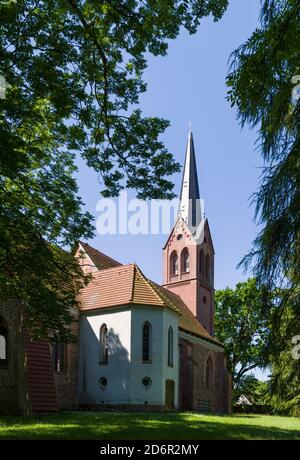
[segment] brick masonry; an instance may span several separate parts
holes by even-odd
[[[224,352],[205,347],[199,343],[191,342],[181,337],[179,346],[180,350],[180,409],[197,411],[209,413],[226,413],[230,412],[230,375],[227,370],[226,356]],[[206,363],[209,356],[211,357],[213,364],[213,378],[211,384],[207,385],[206,380]]]
[[[207,219],[202,225],[202,239],[196,242],[189,228],[182,219],[178,219],[177,223],[172,231],[163,251],[163,273],[164,287],[181,297],[193,314],[211,336],[214,337],[214,252],[212,240]],[[179,342],[180,368],[179,372],[180,378],[179,401],[180,409],[205,412],[230,413],[231,409],[231,376],[227,369],[226,355],[222,349],[208,343],[203,346],[203,341],[186,336]],[[208,385],[205,380],[207,356],[211,356],[213,367],[213,381]],[[189,270],[185,273],[182,255],[189,250]],[[174,252],[178,258],[178,273],[173,274],[172,259]]]
[[[30,412],[27,381],[25,351],[24,336],[22,332],[20,310],[17,302],[10,301],[0,303],[0,315],[5,322],[8,330],[7,345],[7,365],[0,367],[0,413],[5,414],[26,414]]]
[[[204,228],[203,242],[196,245],[190,230],[183,221],[179,221],[177,225],[173,230],[163,251],[163,285],[167,288],[182,298],[194,315],[210,334],[214,335],[214,252],[209,227],[206,221]],[[175,252],[178,257],[178,274],[173,275],[171,268],[171,255]],[[187,249],[189,252],[189,272],[183,272],[183,266],[182,255]],[[205,261],[208,256],[209,260],[209,269],[207,275],[205,272]],[[201,252],[203,256],[202,263],[200,263],[201,257],[200,257]]]
[[[0,315],[4,320],[8,330],[7,347],[8,358],[6,366],[0,366],[0,414],[30,414],[34,409],[31,404],[33,396],[31,387],[36,387],[35,382],[31,382],[28,370],[28,366],[32,351],[27,342],[30,340],[24,332],[21,322],[21,314],[19,306],[16,302],[2,302],[0,305]],[[60,409],[68,409],[76,407],[77,399],[78,357],[78,341],[67,345],[67,360],[66,373],[62,374],[55,372],[51,362],[50,367],[53,370],[56,395]],[[73,330],[76,339],[78,339],[78,323],[74,321]],[[42,389],[39,387],[39,400],[50,396],[41,394]]]
[[[56,391],[59,407],[61,409],[72,409],[76,408],[78,401],[78,374],[79,352],[79,341],[78,312],[72,327],[72,332],[76,340],[73,342],[66,345],[66,371],[61,373],[54,371],[54,375]]]

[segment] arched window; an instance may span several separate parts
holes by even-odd
[[[182,256],[181,261],[182,272],[187,273],[189,272],[189,251],[186,249],[185,248],[182,252]]]
[[[199,261],[199,271],[202,276],[204,273],[204,253],[203,249],[200,250]]]
[[[177,275],[178,273],[178,257],[176,251],[173,251],[170,257],[170,274],[173,275]]]
[[[208,386],[212,386],[213,384],[213,375],[214,371],[213,366],[213,361],[211,356],[209,355],[206,361],[205,370],[205,384]]]
[[[170,326],[168,330],[168,366],[173,366],[174,362],[174,345],[173,334],[173,330],[171,326]]]
[[[0,315],[0,367],[6,365],[7,363],[7,346],[8,336],[8,332],[6,324]]]
[[[210,257],[207,253],[205,261],[205,275],[208,280],[210,280]]]
[[[145,322],[143,326],[143,331],[142,352],[142,358],[143,362],[150,362],[152,357],[152,328],[150,323],[149,322]]]
[[[100,344],[100,358],[99,363],[102,364],[107,364],[108,362],[108,331],[107,326],[105,323],[101,326],[100,330],[100,334],[99,338]]]
[[[64,343],[53,343],[51,347],[51,353],[55,371],[61,373],[65,373],[66,371],[67,357],[67,345]]]

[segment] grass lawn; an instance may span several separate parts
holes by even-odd
[[[66,439],[73,440],[77,439],[96,440],[207,440],[228,439],[241,440],[264,439],[289,439],[300,440],[300,418],[294,418],[275,416],[252,415],[216,416],[188,413],[156,413],[152,414],[138,413],[62,413],[58,415],[49,415],[29,417],[0,416],[0,440],[5,439]]]

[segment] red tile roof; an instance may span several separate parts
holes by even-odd
[[[110,268],[123,265],[121,263],[109,257],[98,250],[92,247],[88,244],[81,241],[80,240],[80,245],[82,246],[84,250],[91,259],[95,265],[99,270]]]
[[[102,308],[132,304],[154,305],[162,307],[166,305],[155,289],[144,276],[138,267],[134,263],[100,271],[92,274],[92,279],[85,288],[81,291],[79,298],[82,310],[92,310]],[[170,306],[173,310],[177,311],[176,306]]]
[[[181,298],[181,297],[165,288],[153,282],[149,281],[153,285],[154,285],[162,297],[164,297],[167,301],[169,303],[175,306],[179,311],[181,315],[179,319],[179,328],[187,332],[192,333],[205,339],[212,341],[221,345],[218,341],[211,336],[202,325],[195,317],[191,311]]]
[[[194,316],[187,306],[179,296],[151,281],[147,279],[134,263],[129,265],[121,265],[108,269],[103,269],[92,274],[92,279],[86,287],[82,289],[79,297],[82,311],[93,310],[104,308],[138,304],[143,305],[151,305],[159,307],[166,307],[171,309],[180,315],[179,322],[179,328],[185,331],[201,337],[209,341],[219,344],[204,328]]]

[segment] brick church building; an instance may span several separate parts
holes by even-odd
[[[22,327],[17,303],[10,301],[0,302],[0,413],[21,413],[25,414],[56,411],[60,409],[131,410],[189,410],[205,412],[229,413],[231,409],[231,378],[222,344],[214,338],[214,248],[207,218],[203,214],[201,208],[193,136],[190,132],[188,140],[177,221],[163,249],[163,286],[158,285],[147,278],[135,264],[123,265],[85,243],[79,241],[76,255],[84,272],[92,274],[92,280],[80,293],[80,311],[74,311],[74,332],[78,340],[69,344],[50,344],[45,341],[32,341]]]

